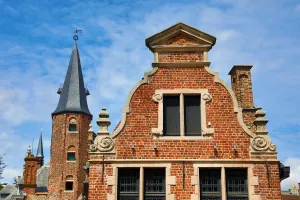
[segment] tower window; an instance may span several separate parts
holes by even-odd
[[[75,161],[76,160],[75,156],[75,152],[68,152],[67,155],[67,160],[70,161]]]
[[[65,190],[68,191],[73,191],[73,181],[66,181]]]
[[[69,127],[69,131],[72,132],[76,132],[77,130],[77,122],[75,118],[73,118],[70,120]]]

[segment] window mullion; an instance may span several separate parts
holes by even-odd
[[[184,123],[184,96],[182,92],[180,95],[180,136],[184,136],[185,135],[184,130],[185,130]]]
[[[222,167],[221,170],[221,187],[222,195],[222,199],[225,200],[227,199],[226,194],[226,178],[225,167]]]
[[[140,187],[139,192],[139,200],[144,200],[144,167],[141,167],[140,170],[140,176],[139,189]]]

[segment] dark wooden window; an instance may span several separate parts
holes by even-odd
[[[200,192],[201,200],[221,200],[221,169],[217,168],[218,169],[200,168]]]
[[[177,96],[164,96],[163,99],[163,134],[166,136],[180,136],[180,100],[179,95]]]
[[[166,195],[165,176],[165,168],[145,168],[144,171],[144,190],[145,200],[164,200],[166,199]]]
[[[248,192],[247,173],[247,169],[226,169],[226,182],[227,196],[227,200],[248,200]]]
[[[75,124],[69,124],[69,131],[73,132],[77,131],[77,125]]]
[[[200,95],[195,95],[191,96],[184,96],[184,115],[185,135],[187,136],[197,136],[201,135],[201,127],[200,100]]]
[[[76,160],[75,156],[75,152],[68,152],[67,155],[67,160],[70,161],[75,161]]]
[[[139,198],[139,179],[140,169],[138,168],[119,168],[118,173],[118,200],[138,200]]]
[[[66,191],[72,191],[73,189],[73,181],[66,181],[65,188]]]

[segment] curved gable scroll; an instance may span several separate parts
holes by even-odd
[[[214,82],[219,83],[225,87],[225,88],[230,94],[233,101],[234,107],[234,112],[237,113],[237,119],[239,123],[243,129],[251,138],[255,137],[256,134],[249,130],[245,123],[244,124],[242,113],[242,108],[238,106],[238,104],[236,96],[234,92],[230,86],[224,81],[220,79],[218,73],[213,71],[208,67],[204,67],[206,71],[210,74],[214,76]]]
[[[154,67],[151,72],[146,72],[144,73],[144,77],[138,82],[136,84],[131,90],[128,96],[127,97],[126,101],[125,106],[122,110],[122,114],[121,121],[117,128],[112,132],[111,137],[111,138],[115,138],[121,131],[124,127],[126,122],[127,114],[130,113],[130,103],[133,96],[136,91],[140,86],[144,84],[148,84],[149,77],[156,73],[158,69],[158,67]]]

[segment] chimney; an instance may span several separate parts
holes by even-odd
[[[231,77],[231,82],[232,88],[236,96],[238,101],[238,105],[243,108],[253,108],[254,106],[253,101],[252,84],[251,77],[251,73],[250,71],[252,67],[252,65],[234,65],[230,71],[229,74]]]
[[[40,158],[33,156],[31,152],[30,145],[27,151],[27,154],[24,160],[25,160],[24,171],[23,178],[24,176],[23,192],[27,194],[35,194],[36,184],[36,177],[38,168],[40,168],[40,162],[39,164]]]

